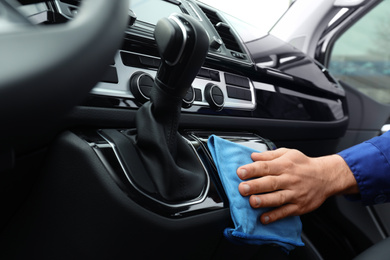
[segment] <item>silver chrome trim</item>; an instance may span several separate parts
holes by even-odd
[[[193,103],[195,100],[195,91],[193,87],[192,86],[189,88],[192,88],[193,94],[192,99],[189,101],[188,101],[183,98],[182,101],[183,102],[189,105],[193,104]]]
[[[65,17],[65,18],[70,19],[70,20],[74,18],[75,14],[76,15],[78,10],[78,6],[70,4],[64,3],[58,0],[55,0],[54,3],[59,13]],[[71,9],[74,9],[74,11],[73,13]]]
[[[267,69],[266,72],[269,76],[270,75],[280,78],[285,79],[291,81],[293,81],[294,80],[292,76],[284,74],[280,72],[278,72],[271,70]]]
[[[121,160],[116,149],[116,148],[115,144],[110,141],[102,134],[98,131],[98,134],[109,144],[115,155],[122,170],[125,174],[126,178],[133,187],[135,189],[141,194],[151,200],[165,206],[175,208],[185,207],[201,203],[202,202],[206,199],[210,186],[210,179],[209,174],[207,170],[195,149],[189,140],[183,137],[182,138],[189,144],[192,149],[198,160],[201,164],[205,172],[206,176],[206,186],[202,192],[203,193],[199,195],[199,197],[187,202],[181,203],[169,203],[161,201],[147,194],[137,187],[137,185],[132,181]],[[98,157],[99,157],[102,156],[97,153]]]
[[[147,96],[142,92],[140,84],[140,80],[142,76],[149,76],[147,77],[151,76],[147,73],[143,72],[144,73],[140,74],[137,80],[137,88],[139,92],[142,96],[144,98],[147,100],[150,100],[150,97]]]
[[[272,92],[276,92],[275,86],[270,84],[254,81],[253,82],[254,88],[258,90],[260,90]]]
[[[216,104],[218,103],[215,101],[213,94],[212,96],[212,90],[217,87],[220,89],[220,87],[216,86],[218,85],[213,84],[210,89],[210,93],[209,93],[211,98],[215,105]],[[225,103],[225,96],[222,97],[224,97],[223,104],[220,105],[216,105],[218,106],[218,109],[222,109],[224,107]]]
[[[188,4],[197,17],[199,21],[203,21],[203,20],[195,8],[192,3],[188,2]]]
[[[176,23],[180,28],[182,32],[183,36],[183,42],[182,46],[181,46],[176,59],[174,62],[171,62],[165,61],[168,65],[172,66],[176,65],[179,61],[184,51],[185,45],[186,47],[187,39],[188,35],[186,29],[183,24],[176,16],[178,14],[173,14],[169,16],[169,20],[170,19]]]

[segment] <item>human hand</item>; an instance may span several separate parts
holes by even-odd
[[[253,208],[266,207],[273,207],[274,209],[263,214],[260,219],[263,224],[267,224],[289,216],[301,215],[309,212],[317,208],[329,197],[336,194],[345,193],[359,193],[356,181],[348,166],[340,156],[336,155],[314,158],[308,157],[302,153],[296,150],[282,148],[277,150],[260,153],[254,153],[250,156],[254,162],[250,164],[242,166],[237,169],[238,176],[243,180],[248,180],[241,183],[238,188],[242,196],[250,196],[249,200],[250,204]]]

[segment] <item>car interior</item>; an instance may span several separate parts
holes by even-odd
[[[269,32],[261,34],[246,23],[203,1],[187,0],[51,0],[0,0],[0,133],[2,144],[0,150],[0,186],[2,211],[0,219],[0,259],[152,259],[156,258],[183,259],[352,259],[390,235],[390,207],[385,204],[366,206],[341,196],[331,197],[317,210],[301,216],[303,245],[287,254],[274,245],[237,245],[225,239],[223,229],[233,226],[228,199],[207,145],[208,138],[213,135],[263,152],[281,147],[297,149],[312,157],[333,154],[379,134],[390,118],[390,106],[382,99],[388,74],[386,68],[379,67],[376,59],[352,61],[340,56],[343,37],[371,13],[388,6],[388,0],[290,1],[291,5]],[[372,57],[382,57],[388,66],[390,57],[380,53],[376,56],[370,52]],[[376,259],[377,249],[364,259]],[[383,253],[388,247],[386,243],[379,251]],[[380,93],[374,97],[369,93],[376,90]]]

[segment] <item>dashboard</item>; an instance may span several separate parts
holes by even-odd
[[[343,135],[348,123],[348,115],[345,91],[323,66],[294,47],[271,35],[248,36],[248,32],[254,28],[212,7],[197,1],[189,0],[173,0],[165,1],[155,0],[141,1],[131,1],[129,8],[129,24],[124,37],[123,44],[100,81],[92,90],[89,96],[81,106],[83,112],[69,115],[76,125],[81,121],[86,109],[94,114],[115,109],[117,114],[134,114],[142,104],[149,100],[150,90],[154,83],[154,79],[161,62],[153,34],[156,22],[162,17],[167,17],[174,13],[184,13],[191,16],[200,22],[206,31],[209,38],[209,50],[205,61],[186,96],[183,100],[182,109],[182,127],[199,128],[256,131],[261,126],[260,134],[272,139],[278,139],[288,129],[290,139],[317,138],[337,138]],[[51,23],[66,22],[76,16],[80,0],[57,0],[25,7],[26,11],[34,23]],[[110,113],[102,113],[98,118],[108,121],[113,117]],[[232,120],[239,120],[239,124],[231,124]],[[295,129],[302,128],[291,132],[291,126]]]
[[[154,27],[159,18],[166,17],[175,12],[183,12],[195,18],[202,23],[209,37],[210,45],[206,61],[193,83],[192,88],[183,101],[183,113],[225,116],[237,116],[251,118],[263,118],[287,120],[330,122],[341,121],[347,118],[344,102],[345,94],[342,88],[321,65],[310,59],[298,50],[270,35],[244,42],[231,23],[225,17],[221,12],[201,3],[189,0],[177,1],[168,1],[150,0],[148,1],[132,1],[129,10],[131,18],[122,47],[99,84],[92,91],[86,106],[113,107],[127,109],[136,109],[147,100],[160,61],[153,35]],[[77,1],[58,1],[55,6],[65,18],[71,19],[77,7]]]

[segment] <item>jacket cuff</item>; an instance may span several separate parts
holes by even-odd
[[[364,205],[369,205],[390,202],[390,166],[388,158],[390,155],[390,134],[386,132],[383,136],[377,137],[363,143],[357,145],[338,153],[345,161],[353,173],[358,185],[360,191],[360,199]],[[358,200],[359,196],[351,196],[349,195],[345,197],[351,200]]]

